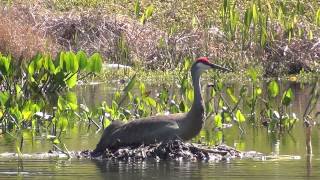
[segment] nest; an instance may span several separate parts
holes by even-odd
[[[216,161],[227,160],[231,158],[241,157],[243,153],[233,148],[229,147],[225,145],[220,145],[213,148],[206,148],[199,145],[189,143],[185,143],[180,140],[169,140],[171,141],[164,142],[148,145],[142,145],[139,147],[127,147],[118,149],[114,151],[106,150],[102,156],[98,157],[99,159],[108,160],[126,160],[124,161],[133,160],[143,160],[147,159],[164,160],[185,160]],[[81,152],[79,157],[91,158],[89,150]]]

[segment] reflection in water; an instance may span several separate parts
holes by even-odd
[[[311,176],[312,172],[312,149],[311,134],[312,128],[309,123],[308,125],[307,123],[305,130],[306,128],[306,160],[307,164],[306,165],[307,175],[308,177]]]
[[[306,173],[307,177],[310,177],[312,174],[312,155],[311,154],[307,154],[306,159],[306,167],[307,175]]]
[[[174,179],[230,179],[234,178],[241,179],[316,179],[320,179],[320,152],[319,131],[317,127],[309,128],[305,128],[302,121],[299,121],[291,132],[282,134],[269,132],[264,128],[253,127],[250,125],[244,127],[246,133],[240,134],[239,130],[235,124],[232,128],[223,129],[223,142],[229,145],[245,151],[253,150],[261,152],[269,155],[273,153],[277,155],[296,155],[303,158],[294,160],[284,159],[275,159],[264,161],[242,160],[233,160],[230,162],[218,162],[160,161],[125,162],[90,160],[46,160],[42,161],[38,160],[25,160],[21,161],[3,160],[0,159],[0,179],[4,179],[21,177],[42,179],[50,177],[58,179],[74,179],[78,177],[85,179],[151,179],[163,179],[167,180]],[[65,143],[69,150],[75,150],[92,149],[99,139],[100,134],[96,134],[94,129],[88,131],[85,126],[81,128],[72,128],[68,134],[64,134],[63,142]],[[103,101],[109,101],[116,89],[103,84],[92,86],[80,86],[77,89],[79,103],[85,102],[89,107],[95,106]],[[295,100],[293,104],[290,108],[290,112],[295,112],[300,119],[307,105],[307,97],[309,96],[310,86],[293,83],[286,83],[281,85],[281,90],[291,87],[295,94]],[[45,137],[38,137],[33,142],[31,138],[26,138],[23,149],[25,153],[44,152],[48,151],[52,147]],[[0,152],[15,152],[15,145],[12,136],[5,135],[0,138]],[[213,130],[206,126],[208,137],[212,138]],[[315,109],[320,110],[320,102]]]
[[[165,179],[163,180],[180,179],[186,180],[193,179],[249,179],[301,179],[312,178],[316,179],[320,177],[320,171],[313,171],[309,168],[309,173],[305,174],[306,165],[302,160],[289,160],[263,161],[241,160],[237,160],[229,162],[201,162],[179,161],[161,161],[159,162],[150,160],[141,162],[124,162],[106,161],[84,160],[63,160],[35,161],[25,160],[23,169],[17,170],[17,161],[0,161],[0,179],[14,179],[18,176],[26,178],[31,178],[46,179],[52,177],[56,179],[73,179],[77,178],[84,179],[126,179],[130,180],[151,179]],[[313,159],[313,167],[319,167],[320,163],[319,159]]]

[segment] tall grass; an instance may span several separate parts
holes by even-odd
[[[263,1],[257,0],[253,0],[247,3],[239,3],[238,1],[230,0],[224,0],[220,12],[224,31],[231,40],[241,39],[243,47],[248,47],[251,43],[255,43],[263,47],[271,43],[275,40],[282,40],[290,42],[292,38],[313,39],[315,33],[319,34],[319,26],[318,22],[319,16],[319,3],[315,1],[281,1],[269,0]]]

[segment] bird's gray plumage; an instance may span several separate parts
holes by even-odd
[[[92,154],[92,156],[98,156],[107,148],[112,149],[116,149],[123,146],[134,145],[149,144],[177,138],[184,140],[188,140],[196,136],[200,131],[203,125],[204,119],[204,107],[201,94],[200,77],[203,71],[212,68],[226,69],[212,64],[206,61],[200,60],[194,63],[191,69],[192,78],[194,89],[194,101],[189,113],[182,113],[166,115],[155,116],[138,119],[125,124],[120,122],[116,121],[106,128],[100,140]]]

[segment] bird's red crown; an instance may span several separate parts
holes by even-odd
[[[201,57],[197,59],[197,62],[208,63],[209,63],[209,59],[206,57]]]

